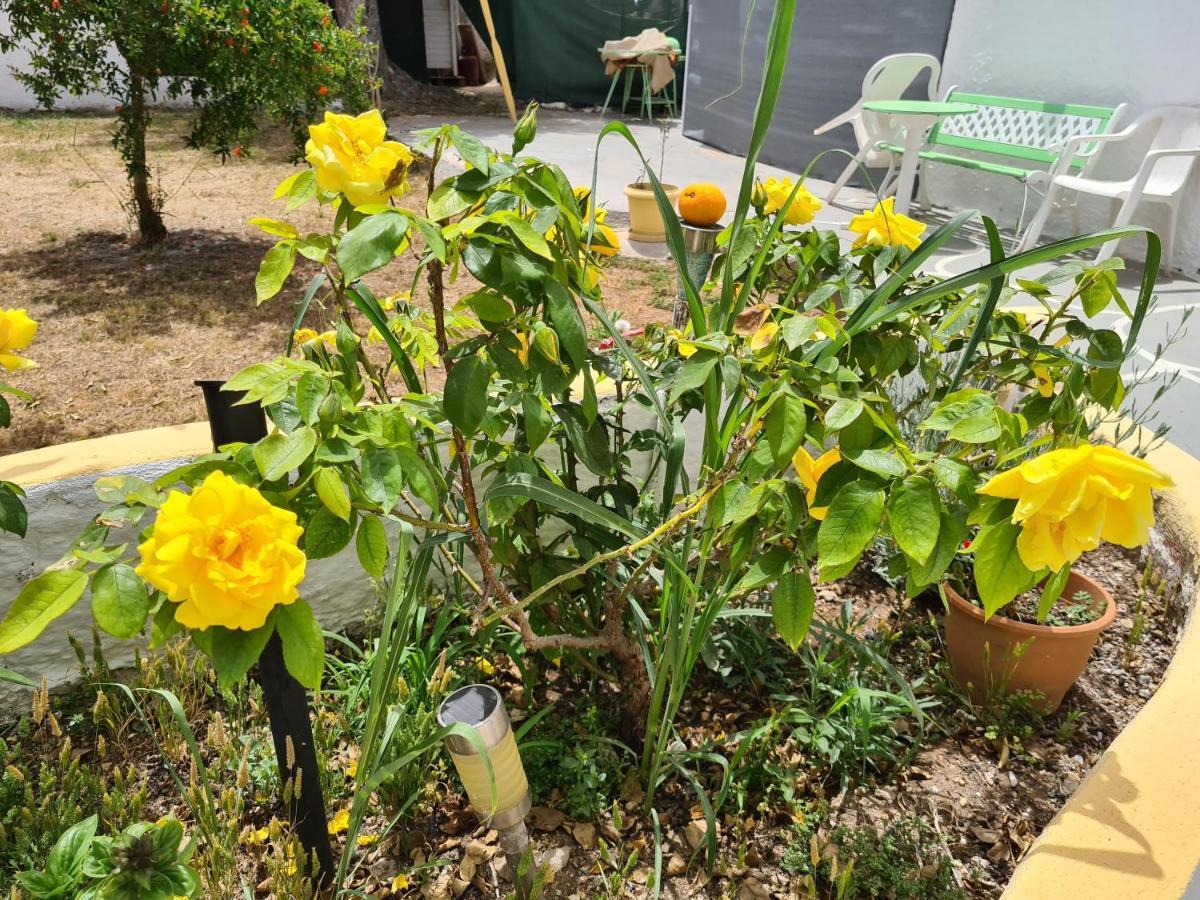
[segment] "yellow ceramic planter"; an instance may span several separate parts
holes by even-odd
[[[641,242],[665,242],[665,225],[652,186],[647,182],[639,182],[625,186],[624,193],[628,201],[630,221],[629,239]],[[663,183],[662,187],[674,208],[680,194],[680,188],[675,185]]]

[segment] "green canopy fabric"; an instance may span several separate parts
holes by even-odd
[[[606,40],[618,39],[654,26],[686,46],[687,0],[493,0],[489,1],[514,92],[519,98],[596,105],[603,103],[610,84],[597,52]],[[486,43],[488,35],[478,0],[462,0],[462,6]]]

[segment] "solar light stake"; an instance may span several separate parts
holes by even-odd
[[[306,690],[287,670],[279,634],[272,634],[259,658],[259,677],[272,734],[288,818],[293,824],[304,848],[304,867],[310,867],[315,854],[318,871],[312,874],[317,886],[322,888],[331,885],[336,868],[328,831],[326,810],[320,779],[320,768],[316,753]],[[254,443],[267,435],[268,429],[263,408],[258,404],[237,405],[244,396],[244,392],[222,390],[222,380],[201,380],[194,383],[203,390],[214,448],[237,442]]]
[[[707,278],[716,250],[716,239],[722,229],[718,226],[705,227],[689,225],[681,220],[686,258],[686,272],[698,291]],[[690,320],[690,313],[681,273],[677,277],[678,288],[673,317],[673,326],[682,329]]]
[[[523,899],[531,896],[534,880],[534,869],[530,839],[524,820],[531,807],[528,784],[509,719],[499,692],[489,685],[473,684],[459,689],[446,698],[439,709],[438,720],[442,727],[462,722],[475,728],[488,752],[494,778],[495,794],[493,803],[492,782],[483,759],[474,744],[465,737],[455,734],[446,736],[445,744],[465,788],[471,805],[486,826],[497,829],[502,850],[512,871],[518,897]],[[522,861],[528,854],[529,859],[522,872]]]

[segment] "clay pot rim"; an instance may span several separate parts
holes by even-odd
[[[1109,627],[1115,619],[1116,605],[1111,593],[1096,581],[1083,573],[1072,570],[1069,576],[1082,582],[1085,589],[1094,597],[1103,597],[1106,603],[1105,611],[1094,621],[1078,625],[1063,626],[1021,622],[1007,617],[998,612],[985,619],[982,609],[967,601],[947,582],[942,583],[943,592],[949,602],[959,611],[988,626],[1027,636],[1050,635],[1080,635],[1102,631]]]

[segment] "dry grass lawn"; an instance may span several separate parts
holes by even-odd
[[[266,131],[248,156],[222,164],[218,158],[183,147],[184,119],[177,113],[159,114],[149,139],[149,157],[166,200],[165,214],[170,234],[164,245],[146,250],[133,243],[122,203],[126,190],[122,164],[110,144],[111,119],[89,114],[0,115],[0,155],[6,175],[0,182],[0,307],[25,307],[41,326],[29,353],[39,367],[11,374],[10,382],[35,396],[33,406],[15,409],[12,429],[0,430],[0,454],[100,435],[199,420],[204,414],[194,379],[226,377],[251,362],[280,354],[293,316],[292,307],[313,269],[299,266],[280,297],[256,309],[252,281],[270,240],[245,222],[252,216],[282,213],[280,201],[271,200],[275,185],[294,169],[290,137],[282,131]],[[662,264],[617,258],[607,275],[606,303],[635,324],[668,319],[674,280]],[[409,286],[412,262],[404,258],[372,278],[374,288],[388,292]],[[321,228],[321,212],[314,204],[291,215],[300,228]],[[470,290],[469,275],[453,287],[456,295]]]

